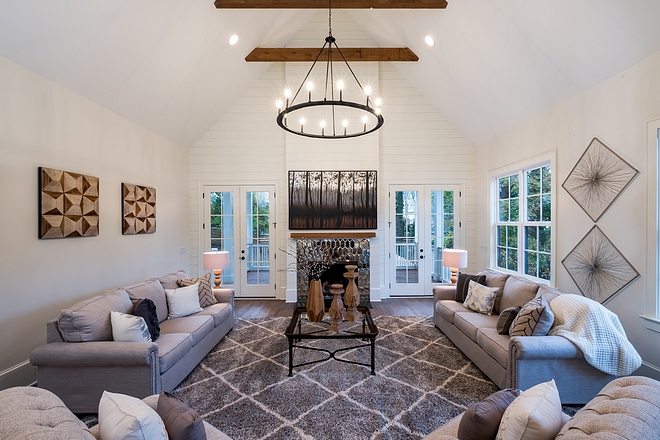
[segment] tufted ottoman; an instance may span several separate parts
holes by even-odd
[[[58,397],[49,391],[34,387],[15,387],[0,391],[0,440],[28,439],[41,440],[72,439],[94,440],[95,438],[88,430],[86,426],[70,411]]]
[[[660,439],[660,383],[650,378],[637,376],[619,378],[611,382],[602,389],[597,396],[588,403],[571,419],[565,424],[555,439],[560,440],[584,439],[586,437],[604,439],[608,438],[619,439]]]

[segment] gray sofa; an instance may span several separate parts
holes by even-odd
[[[590,401],[572,417],[564,416],[562,428],[555,438],[557,440],[587,439],[625,439],[656,440],[660,438],[660,382],[647,377],[629,376],[616,379],[608,384]],[[458,429],[462,414],[424,438],[424,440],[457,440]]]
[[[15,387],[0,391],[0,439],[7,440],[23,440],[28,439],[51,440],[90,440],[101,439],[98,424],[90,429],[70,411],[58,397],[49,391],[34,387]],[[204,424],[207,440],[231,440],[228,436],[205,421]],[[158,402],[159,395],[154,395],[143,399],[145,403],[155,410]]]
[[[587,363],[580,349],[570,341],[560,336],[511,336],[498,334],[496,327],[499,312],[511,306],[522,306],[539,294],[549,302],[562,292],[548,286],[536,284],[524,278],[505,274],[490,269],[478,273],[486,276],[486,285],[493,287],[501,287],[502,291],[496,299],[493,315],[486,315],[471,311],[455,300],[456,286],[434,286],[434,321],[436,326],[500,388],[516,388],[524,390],[554,378],[562,400],[566,404],[584,404],[595,396],[601,388],[616,377],[598,370]]]
[[[47,344],[35,348],[30,357],[31,364],[37,367],[37,386],[55,392],[73,413],[96,413],[103,390],[125,394],[140,398],[166,391],[172,391],[234,326],[234,291],[230,289],[213,289],[214,295],[219,302],[192,315],[168,320],[168,307],[164,289],[178,289],[177,279],[189,278],[183,270],[133,285],[111,290],[63,310],[58,320],[47,322]],[[160,336],[155,342],[113,342],[110,320],[110,312],[132,313],[134,299],[149,298],[155,303],[161,332]]]

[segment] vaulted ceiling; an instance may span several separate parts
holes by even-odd
[[[193,144],[268,67],[269,63],[248,63],[243,59],[256,47],[283,47],[320,11],[316,10],[216,9],[212,0],[123,0],[101,1],[77,0],[1,0],[0,5],[0,55],[11,60],[135,122],[185,146]],[[585,90],[660,50],[660,0],[454,0],[444,9],[428,10],[350,9],[345,12],[360,25],[378,47],[409,47],[421,58],[416,63],[394,63],[401,74],[411,82],[474,143],[484,142],[565,98]],[[436,41],[434,48],[424,44],[424,36],[431,35]],[[235,46],[226,43],[232,33],[241,37]]]

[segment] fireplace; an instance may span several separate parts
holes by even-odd
[[[356,264],[358,276],[356,281],[360,295],[360,305],[371,307],[370,298],[370,277],[369,256],[370,248],[368,239],[321,238],[317,239],[301,238],[296,241],[297,293],[298,306],[306,306],[310,279],[319,276],[328,289],[330,284],[340,282],[346,286],[347,280],[342,275],[346,272],[345,264]],[[323,288],[325,295],[327,289]]]

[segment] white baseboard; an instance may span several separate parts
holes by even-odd
[[[0,390],[16,386],[25,386],[34,385],[36,382],[36,367],[32,366],[27,359],[23,362],[0,372]]]

